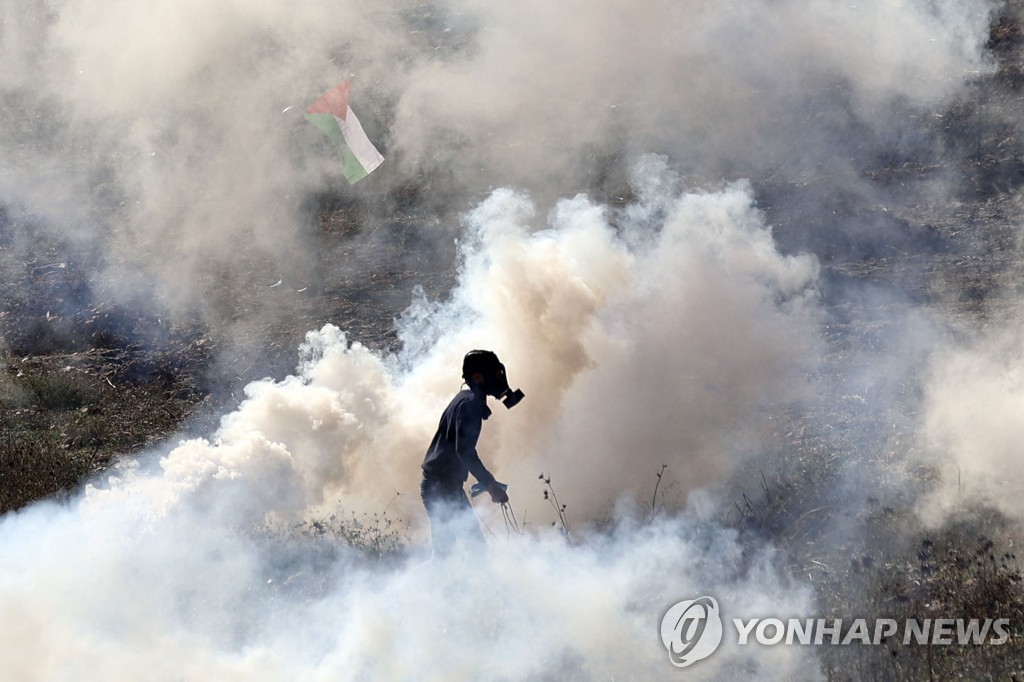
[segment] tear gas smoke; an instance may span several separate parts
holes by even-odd
[[[591,679],[606,675],[660,677],[671,664],[652,632],[663,610],[678,596],[711,589],[743,601],[745,609],[796,612],[807,608],[808,594],[780,579],[768,552],[745,556],[732,533],[713,526],[665,521],[646,527],[624,526],[599,546],[570,549],[557,537],[514,540],[463,566],[453,560],[393,570],[365,571],[342,555],[327,566],[326,590],[312,595],[288,587],[311,567],[298,562],[284,572],[272,570],[267,556],[226,527],[184,505],[157,516],[118,493],[111,497],[89,496],[71,508],[37,507],[1,522],[5,545],[20,550],[5,554],[1,572],[6,674],[17,680],[110,679],[412,679]],[[756,674],[759,679],[816,678],[809,652],[760,651],[725,647],[694,672],[695,679],[719,679],[722,674]],[[138,495],[131,485],[120,492]]]
[[[1019,417],[1024,404],[1024,366],[1021,362],[1021,331],[1018,326],[1008,323],[991,330],[969,345],[945,347],[933,355],[926,385],[923,437],[940,475],[941,485],[921,503],[923,516],[934,522],[978,500],[991,505],[1018,519],[1024,518],[1024,506],[1021,502],[1024,482],[1020,474],[1020,444],[1024,435]]]
[[[539,471],[551,471],[586,518],[595,518],[616,495],[646,488],[662,463],[684,461],[687,489],[715,481],[746,443],[741,436],[762,408],[797,398],[813,352],[815,260],[806,256],[780,256],[746,186],[733,186],[717,193],[685,193],[677,197],[649,196],[668,208],[660,225],[640,210],[628,211],[620,235],[610,225],[611,211],[580,196],[555,206],[546,229],[530,229],[533,207],[524,195],[501,189],[469,215],[461,282],[448,303],[414,307],[401,326],[401,337],[418,355],[381,359],[359,345],[347,350],[343,333],[330,327],[308,337],[299,378],[253,383],[240,409],[225,418],[215,442],[195,440],[169,453],[162,466],[171,481],[197,490],[221,478],[240,478],[238,485],[271,486],[243,494],[256,512],[270,508],[280,513],[302,512],[337,495],[363,508],[384,504],[394,490],[406,493],[417,490],[418,465],[441,407],[458,386],[463,349],[493,346],[532,400],[488,423],[481,446],[499,477],[526,488]]]
[[[615,159],[655,150],[670,154],[687,172],[715,179],[721,174],[749,176],[770,168],[793,174],[804,172],[848,174],[883,140],[890,144],[895,134],[913,137],[904,106],[931,106],[954,93],[969,73],[987,68],[981,56],[991,4],[969,2],[841,3],[819,0],[808,2],[676,2],[656,0],[638,5],[528,2],[511,6],[467,1],[452,4],[474,20],[473,59],[426,61],[411,72],[394,122],[398,140],[411,161],[460,164],[451,154],[449,139],[489,141],[478,150],[485,168],[499,168],[512,182],[527,183],[535,177],[597,179]]]
[[[339,176],[301,112],[322,90],[350,74],[363,123],[384,148],[390,162],[351,194],[368,213],[394,210],[380,190],[415,185],[421,202],[462,207],[493,185],[523,185],[546,201],[587,186],[621,185],[624,170],[646,152],[661,152],[697,179],[756,177],[763,172],[795,178],[811,169],[866,192],[857,165],[886,145],[912,144],[921,131],[907,114],[942,101],[987,65],[982,56],[990,5],[985,2],[739,2],[648,2],[626,9],[613,2],[505,6],[471,2],[306,3],[301,11],[281,0],[224,3],[61,0],[43,5],[3,4],[0,142],[0,191],[13,214],[34,219],[22,229],[55,231],[84,243],[97,295],[173,311],[198,311],[216,328],[232,320],[241,335],[251,330],[233,297],[280,278],[316,284],[320,273],[306,242],[310,222],[308,196]],[[268,298],[255,307],[263,315],[283,314],[290,303]]]
[[[383,359],[330,326],[307,335],[298,376],[250,384],[240,409],[224,418],[215,438],[186,441],[153,462],[129,464],[64,508],[44,504],[3,520],[0,535],[9,551],[0,565],[0,593],[11,628],[5,655],[23,679],[61,679],[78,675],[193,677],[395,679],[464,676],[577,679],[610,674],[657,674],[666,664],[652,625],[677,595],[716,587],[748,608],[806,609],[810,598],[775,571],[770,549],[746,558],[734,534],[695,512],[642,525],[628,511],[603,508],[618,495],[648,485],[662,460],[683,463],[686,488],[711,483],[729,461],[734,440],[759,409],[798,390],[804,338],[813,322],[815,260],[779,255],[745,185],[716,192],[659,196],[652,187],[673,185],[656,173],[637,188],[650,204],[625,210],[619,231],[610,226],[611,210],[579,197],[558,204],[544,229],[528,228],[533,209],[524,195],[500,189],[471,214],[460,284],[448,303],[425,306],[432,314],[408,318],[402,332],[419,355]],[[247,534],[269,519],[289,523],[342,500],[347,508],[380,509],[397,489],[403,515],[423,516],[416,498],[417,467],[439,408],[458,383],[461,347],[499,346],[510,372],[536,399],[497,418],[482,447],[494,471],[526,494],[538,466],[566,472],[557,482],[581,520],[605,513],[619,529],[580,547],[568,547],[555,532],[498,543],[495,552],[460,567],[458,558],[368,572],[343,555],[326,569],[305,566],[286,576],[275,570],[275,555]],[[785,679],[808,665],[805,654],[761,655],[725,649],[702,675],[764,664],[764,676]],[[330,588],[313,597],[273,585],[318,569]],[[643,389],[626,400],[604,395],[633,373]],[[756,355],[730,338],[736,335],[762,340]],[[656,428],[665,408],[674,416],[672,429]],[[634,357],[660,358],[655,366],[637,363]]]
[[[97,295],[204,316],[206,324],[247,326],[234,295],[260,277],[319,278],[309,243],[310,198],[340,176],[299,114],[323,89],[352,74],[360,118],[390,161],[349,194],[367,216],[394,209],[390,193],[413,186],[431,207],[467,207],[459,284],[444,302],[420,294],[398,324],[404,351],[382,357],[329,325],[307,335],[296,376],[253,383],[214,434],[121,466],[65,505],[42,503],[0,519],[0,605],[5,616],[0,646],[9,674],[20,679],[383,679],[660,677],[669,667],[657,638],[657,619],[674,600],[714,591],[761,612],[804,613],[812,596],[788,583],[769,548],[751,550],[699,503],[752,448],[766,412],[807,395],[807,378],[821,357],[816,258],[778,247],[747,178],[821,176],[820,191],[872,199],[860,170],[881,149],[937,145],[909,117],[959,94],[965,81],[989,68],[982,53],[991,6],[988,2],[647,2],[624,9],[617,3],[329,3],[57,0],[46,5],[0,2],[0,154],[0,193],[25,254],[46,230],[78,243]],[[368,570],[345,551],[323,566],[306,549],[256,542],[251,530],[266,521],[285,524],[335,508],[379,511],[398,493],[392,512],[418,523],[417,467],[442,404],[457,387],[462,352],[493,347],[530,398],[487,424],[480,450],[534,527],[549,522],[529,496],[540,470],[552,475],[575,520],[613,528],[574,548],[547,532],[501,542],[471,566],[446,563]],[[700,677],[816,678],[817,670],[799,649],[766,652],[722,650],[693,672]],[[670,517],[640,525],[630,501],[666,462],[678,471],[681,494]],[[940,421],[950,414],[942,395],[966,360],[937,373],[933,402]],[[966,448],[955,418],[932,429],[949,448]],[[1013,398],[1015,389],[993,380],[982,387]],[[614,202],[572,194],[583,188],[618,197]],[[815,210],[814,228],[828,228],[827,209]]]

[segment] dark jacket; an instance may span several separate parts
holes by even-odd
[[[462,487],[470,472],[481,483],[488,487],[495,479],[483,465],[476,451],[476,446],[482,427],[482,421],[490,416],[491,412],[486,403],[486,395],[480,387],[475,386],[471,389],[463,390],[454,397],[443,413],[436,433],[423,461],[422,467],[425,479],[448,485]]]

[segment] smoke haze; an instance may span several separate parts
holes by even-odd
[[[544,190],[544,201],[617,178],[645,152],[665,153],[695,178],[743,178],[783,166],[791,176],[811,169],[840,174],[894,136],[909,136],[906,112],[940,102],[986,65],[981,52],[989,14],[987,3],[870,3],[854,6],[831,2],[648,3],[625,10],[616,4],[496,6],[476,3],[312,3],[297,12],[290,3],[116,2],[70,0],[43,5],[11,4],[4,9],[1,150],[7,161],[0,181],[8,205],[90,245],[91,274],[112,296],[153,298],[174,310],[199,308],[213,324],[221,313],[212,293],[258,263],[272,284],[283,272],[298,282],[316,277],[308,250],[309,194],[338,179],[333,160],[300,114],[327,86],[352,75],[353,104],[392,162],[352,193],[373,203],[382,188],[414,183],[430,188],[425,201],[462,204],[499,183]]]
[[[1021,344],[1020,330],[1015,324],[998,328],[963,347],[944,348],[934,355],[926,385],[926,411],[923,426],[924,440],[934,454],[941,473],[942,486],[923,502],[925,515],[933,520],[977,501],[984,501],[1020,519],[1024,513],[1021,501],[1024,482],[1019,475],[1019,446],[1022,434],[1018,415],[1023,401],[1020,352]]]
[[[524,679],[544,674],[563,679],[659,671],[665,663],[644,616],[715,575],[719,592],[733,594],[745,609],[806,610],[810,597],[776,572],[770,549],[746,558],[734,535],[699,513],[639,527],[631,514],[616,513],[620,529],[589,548],[570,548],[557,533],[507,540],[469,567],[440,562],[369,574],[343,553],[328,566],[328,590],[314,597],[285,587],[309,568],[300,557],[278,569],[287,550],[272,544],[262,551],[246,533],[271,518],[288,524],[340,499],[349,508],[381,509],[394,492],[406,518],[417,517],[416,470],[439,405],[457,385],[458,349],[500,339],[511,348],[505,360],[534,400],[499,416],[486,444],[495,473],[512,475],[513,491],[530,489],[521,474],[541,465],[567,473],[556,481],[580,521],[597,520],[607,502],[649,484],[662,460],[686,461],[688,488],[710,483],[728,466],[732,439],[763,406],[799,392],[799,373],[814,305],[808,293],[817,271],[813,258],[779,256],[745,185],[713,193],[658,195],[648,186],[639,193],[669,209],[663,214],[646,206],[631,207],[620,239],[607,223],[612,211],[579,197],[556,205],[544,230],[526,227],[533,209],[525,196],[501,189],[470,214],[461,282],[447,305],[425,306],[432,314],[409,321],[403,331],[417,357],[380,358],[330,326],[308,335],[297,377],[251,384],[241,408],[225,417],[213,439],[186,441],[154,461],[130,464],[66,508],[43,505],[6,519],[2,531],[6,547],[30,546],[4,565],[6,611],[39,639],[9,652],[25,679],[62,679],[87,668],[98,676],[143,676],[159,662],[168,679],[208,675],[260,679],[341,675],[353,679],[405,678],[429,660],[428,680],[473,674]],[[753,660],[754,651],[733,651],[702,671],[708,680],[733,668],[765,665],[763,677],[789,678],[808,664],[801,656]],[[710,405],[665,379],[679,372],[714,391],[721,403]],[[602,398],[633,373],[649,392],[628,403]],[[763,350],[754,358],[729,341],[728,329],[763,338]],[[636,334],[671,311],[681,322],[650,338]],[[664,401],[672,406],[673,430],[655,428]],[[443,624],[455,645],[439,647],[429,623]],[[637,365],[634,354],[666,356],[657,366]],[[39,667],[51,647],[67,652],[58,661]],[[706,302],[716,288],[713,325]],[[34,576],[28,593],[20,582],[28,570]],[[85,597],[71,597],[76,585],[89,587]],[[678,358],[696,356],[703,362],[679,364]],[[614,421],[603,406],[617,407]]]
[[[291,303],[261,298],[242,312],[236,298],[284,279],[292,289],[324,284],[315,237],[317,196],[339,193],[365,216],[388,216],[409,192],[441,225],[423,220],[424,242],[457,243],[458,278],[442,297],[417,289],[396,325],[399,350],[384,353],[331,323],[307,334],[293,375],[252,382],[215,431],[121,463],[64,504],[45,502],[0,519],[0,653],[16,679],[652,679],[672,669],[656,636],[656,621],[675,600],[713,593],[746,610],[726,617],[807,614],[816,606],[811,590],[792,583],[771,545],[750,546],[723,524],[717,496],[741,464],[758,454],[771,420],[792,405],[837,397],[821,387],[831,282],[823,282],[821,244],[891,244],[891,223],[864,216],[886,200],[909,202],[952,184],[947,169],[928,177],[930,185],[883,192],[864,173],[886,149],[943,157],[942,141],[916,122],[965,95],[966,83],[993,68],[984,54],[992,3],[795,1],[588,3],[247,2],[60,0],[42,5],[0,1],[0,190],[11,252],[28,259],[46,236],[72,243],[95,296],[224,330],[255,345],[253,318],[285,316]],[[417,556],[426,540],[417,469],[442,408],[459,386],[460,357],[470,348],[493,348],[528,398],[512,412],[498,407],[484,430],[480,451],[532,532],[507,539],[498,508],[478,502],[477,512],[495,535],[489,553],[466,564]],[[949,452],[970,479],[1012,467],[1019,430],[1018,343],[948,345],[912,383],[924,387],[926,458]],[[400,565],[369,569],[354,552],[261,537],[259,532],[339,510],[388,513],[409,522],[414,556]],[[301,113],[322,91],[351,76],[353,107],[388,161],[356,187],[339,189],[338,162]],[[727,647],[693,671],[696,679],[822,679],[808,651]],[[567,544],[540,495],[539,474],[549,475],[584,541]],[[900,357],[932,352],[938,324],[914,315]],[[646,523],[644,506],[665,463],[676,482],[664,515]],[[869,348],[851,362],[850,384],[898,374]],[[866,382],[888,406],[896,382]],[[856,204],[841,217],[835,197]]]

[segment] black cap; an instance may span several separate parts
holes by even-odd
[[[499,371],[504,369],[497,356],[494,352],[487,350],[471,350],[464,358],[463,362],[462,375],[464,379],[468,380],[472,374],[477,373],[483,374],[486,377],[490,376]]]

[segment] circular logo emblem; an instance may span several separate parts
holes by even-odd
[[[713,597],[705,596],[692,600],[682,601],[669,608],[662,619],[660,631],[663,644],[668,649],[670,661],[677,667],[686,667],[709,656],[718,648],[724,633],[717,602]]]

